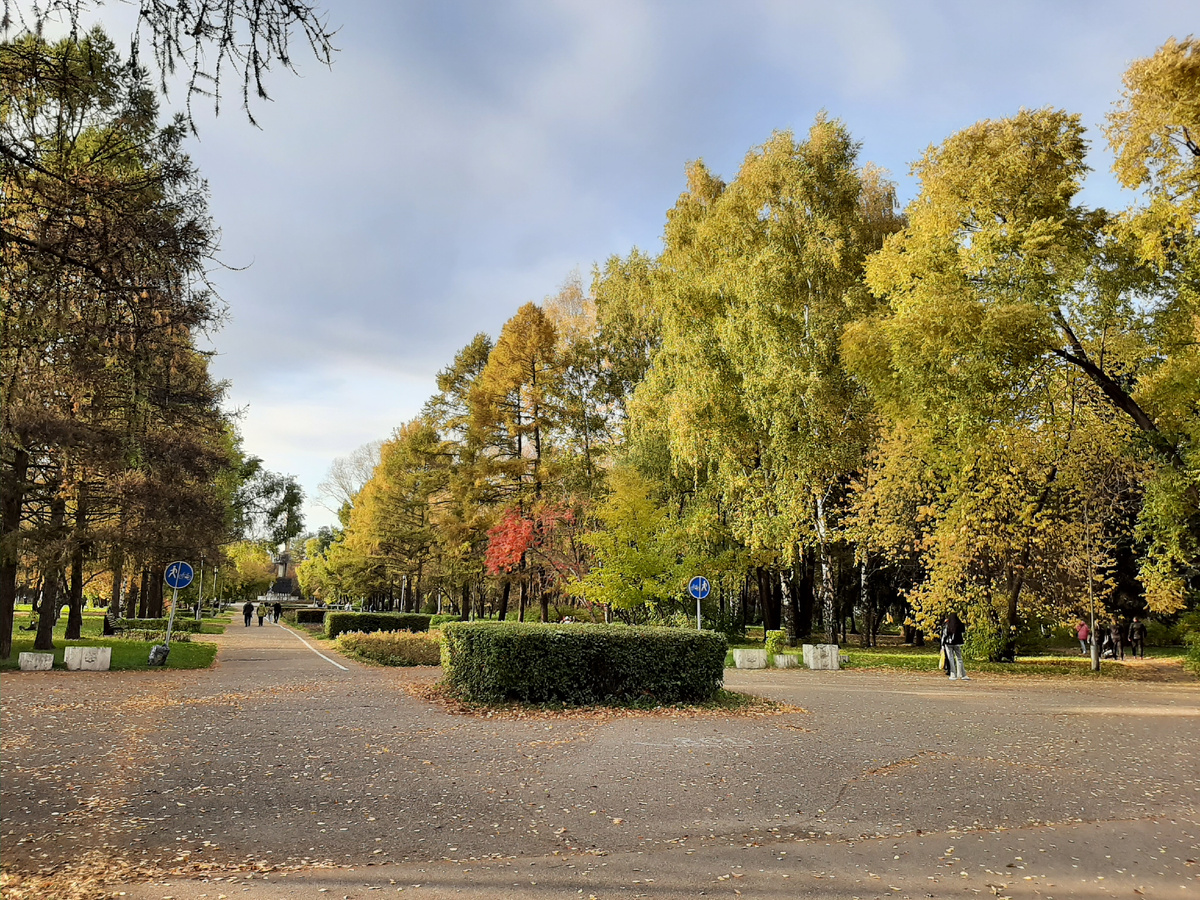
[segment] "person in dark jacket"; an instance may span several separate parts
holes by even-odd
[[[1112,645],[1113,654],[1113,658],[1123,660],[1125,656],[1124,651],[1124,646],[1123,631],[1118,620],[1114,619],[1111,624],[1110,629],[1110,637]]]
[[[1142,623],[1138,617],[1134,617],[1130,626],[1128,635],[1131,655],[1144,659],[1144,655],[1146,634],[1146,625]]]
[[[275,601],[273,605],[273,620],[276,624],[280,621],[283,609],[281,601]]]
[[[950,669],[949,680],[971,680],[965,673],[963,662],[962,647],[965,636],[965,628],[956,613],[950,612],[947,617],[942,631],[941,642],[946,651],[948,663]]]
[[[251,626],[251,621],[254,610],[254,605],[252,601],[247,600],[243,607],[244,620],[247,627]]]

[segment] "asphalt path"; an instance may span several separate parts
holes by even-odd
[[[946,897],[1200,897],[1200,685],[981,676],[952,684],[939,675],[791,670],[727,672],[727,686],[804,708],[768,716],[591,713],[518,717],[455,714],[410,692],[439,678],[439,669],[387,669],[356,664],[282,626],[229,627],[212,670],[140,673],[3,673],[0,854],[9,873],[105,874],[129,900],[365,898],[385,893],[417,897]]]

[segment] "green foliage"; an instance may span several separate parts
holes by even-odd
[[[325,609],[300,608],[289,612],[284,615],[290,617],[294,620],[296,624],[320,624],[324,623],[327,612]]]
[[[416,613],[360,613],[340,611],[330,611],[325,615],[326,636],[330,639],[334,639],[345,632],[413,631],[429,631],[431,615]]]
[[[663,628],[587,625],[527,625],[493,622],[449,623],[444,627],[443,664],[446,685],[465,699],[485,703],[512,701],[581,705],[650,699],[662,703],[708,700],[721,688],[727,644],[723,636],[711,633]]]
[[[1183,641],[1184,633],[1179,626],[1170,626],[1155,620],[1145,620],[1146,632],[1146,645],[1153,647],[1165,647],[1177,645]]]
[[[655,615],[663,605],[681,596],[682,586],[693,563],[683,558],[684,540],[680,529],[653,495],[653,485],[636,471],[619,466],[611,475],[612,493],[596,512],[599,529],[585,535],[583,540],[594,551],[596,563],[585,577],[569,584],[569,592],[591,603],[610,605],[621,610],[642,610]]]
[[[430,628],[438,628],[447,623],[460,620],[462,618],[458,615],[452,614],[435,614],[430,617]]]
[[[389,632],[344,632],[338,636],[335,645],[339,651],[387,666],[439,665],[441,658],[441,644],[440,635],[435,633]]]
[[[1200,675],[1200,631],[1188,632],[1185,638],[1185,642],[1188,649],[1185,658],[1184,664],[1187,669],[1194,674]]]
[[[770,656],[782,653],[788,646],[788,641],[786,632],[782,630],[771,630],[766,632],[765,648]]]
[[[966,630],[963,647],[964,656],[971,660],[997,662],[1002,658],[1007,646],[1004,627],[994,609],[976,605],[969,607],[966,618]]]

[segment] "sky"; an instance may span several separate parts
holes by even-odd
[[[254,104],[255,128],[231,97],[218,115],[201,106],[189,152],[209,184],[211,213],[222,233],[219,267],[211,273],[230,315],[211,338],[213,374],[229,381],[228,407],[236,411],[245,449],[274,471],[295,475],[307,492],[306,527],[336,524],[336,516],[320,505],[319,486],[333,461],[415,417],[435,388],[435,375],[480,330],[494,336],[522,304],[552,295],[576,270],[588,284],[593,265],[635,247],[657,253],[667,212],[684,188],[685,165],[696,158],[730,181],[747,153],[781,129],[803,134],[820,111],[842,120],[862,145],[861,158],[890,170],[903,205],[917,193],[908,169],[927,147],[978,121],[1047,106],[1080,113],[1093,143],[1086,201],[1115,208],[1129,203],[1111,177],[1101,128],[1130,61],[1150,55],[1169,37],[1185,38],[1200,26],[1196,0],[1046,0],[981,4],[949,0],[760,0],[577,0],[327,0],[318,2],[337,31],[335,61],[327,68],[297,52],[298,75],[280,69],[267,75],[271,100]],[[134,9],[109,0],[89,14],[121,44],[132,32]]]

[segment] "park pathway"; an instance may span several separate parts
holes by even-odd
[[[319,648],[343,669],[318,656],[283,626],[243,627],[240,620],[223,634],[213,670],[140,673],[3,673],[0,849],[8,871],[119,872],[126,900],[272,900],[287,897],[370,897],[382,892],[419,897],[862,897],[1200,897],[1200,685],[981,678],[959,685],[925,674],[785,671],[728,672],[728,685],[805,708],[776,715],[454,715],[412,693],[437,678],[438,669],[394,670],[355,664]]]

